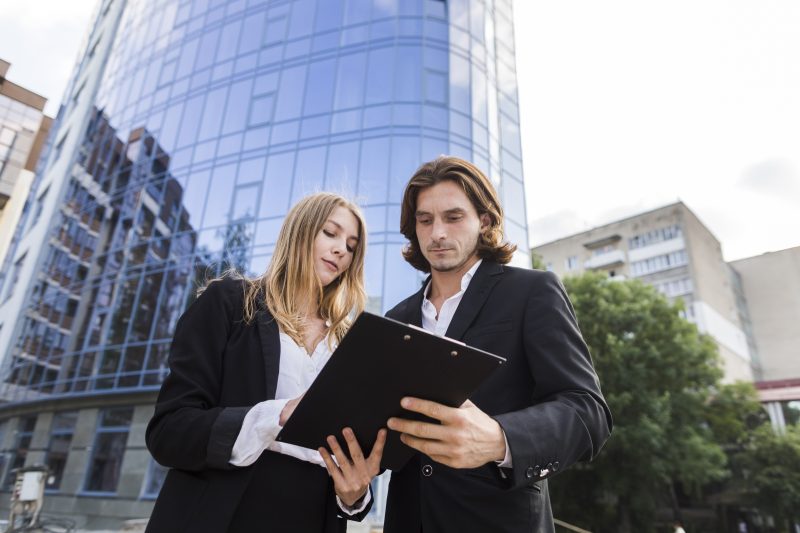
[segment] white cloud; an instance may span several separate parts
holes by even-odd
[[[789,200],[796,199],[800,196],[800,174],[793,161],[786,159],[768,159],[746,169],[739,185],[752,191]]]

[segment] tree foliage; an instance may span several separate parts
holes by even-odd
[[[758,399],[756,390],[752,383],[738,382],[719,386],[715,391],[706,410],[706,418],[716,442],[722,445],[727,450],[734,451],[739,450],[750,437],[752,431],[768,422],[768,416]]]
[[[770,426],[765,424],[751,432],[743,450],[734,457],[733,461],[736,469],[740,471],[743,482],[743,491],[747,499],[761,512],[772,516],[778,524],[786,526],[787,530],[791,528],[790,524],[792,520],[800,519],[800,426],[789,426],[785,433],[776,433]]]
[[[531,265],[533,269],[545,270],[545,265],[543,261],[542,256],[536,253],[531,252]]]
[[[564,280],[584,337],[590,348],[603,390],[614,418],[613,434],[598,458],[591,464],[571,469],[553,480],[551,487],[556,515],[593,531],[653,531],[655,510],[669,504],[675,482],[689,490],[699,490],[706,483],[726,476],[726,456],[715,440],[712,427],[705,419],[712,391],[717,388],[722,375],[715,343],[679,315],[683,304],[671,304],[653,288],[637,281],[614,281],[597,273]]]

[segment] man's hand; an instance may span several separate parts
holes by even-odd
[[[458,408],[453,408],[434,402],[406,396],[401,402],[402,407],[440,421],[442,425],[391,417],[387,424],[390,429],[400,432],[402,442],[430,457],[437,462],[455,468],[475,468],[492,461],[502,461],[505,457],[505,437],[499,424],[468,400]]]
[[[279,424],[282,428],[285,425],[289,418],[293,413],[295,409],[300,402],[305,393],[302,393],[299,397],[289,400],[285,405],[281,411],[279,418]]]
[[[335,493],[346,506],[351,507],[365,495],[371,481],[380,472],[380,463],[385,443],[387,432],[384,428],[379,430],[376,441],[369,456],[365,458],[351,428],[345,428],[342,433],[347,444],[350,458],[344,453],[335,437],[331,435],[326,439],[336,459],[336,462],[326,448],[320,447],[318,450],[324,461],[329,474],[333,478]]]

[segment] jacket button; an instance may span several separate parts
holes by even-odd
[[[552,471],[558,471],[559,467],[560,467],[560,463],[557,461],[553,463],[552,467]]]
[[[554,467],[553,463],[551,462],[552,463],[548,463],[546,469],[551,472],[555,470]]]
[[[526,478],[530,479],[538,475],[535,471],[539,469],[538,465],[535,470],[533,467],[528,467],[526,470],[525,474]]]
[[[423,475],[426,477],[430,477],[432,474],[433,470],[431,465],[427,464],[423,466],[421,470]]]

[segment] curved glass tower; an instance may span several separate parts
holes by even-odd
[[[418,288],[421,276],[402,260],[398,210],[404,185],[420,163],[442,154],[460,155],[484,169],[499,189],[506,213],[506,237],[520,246],[519,262],[527,265],[527,235],[519,133],[511,0],[254,0],[119,0],[102,3],[50,141],[51,148],[17,235],[10,265],[24,257],[16,277],[6,276],[0,294],[0,318],[7,316],[0,332],[6,398],[21,414],[0,424],[7,435],[26,422],[44,443],[53,435],[53,420],[25,421],[25,405],[38,406],[55,398],[74,406],[73,429],[82,422],[94,432],[94,451],[77,460],[68,450],[60,467],[75,474],[63,494],[100,496],[140,502],[158,491],[158,473],[144,462],[142,436],[131,429],[149,417],[154,393],[164,378],[169,342],[176,322],[203,280],[231,266],[249,274],[260,274],[267,266],[281,222],[292,204],[308,193],[327,189],[355,199],[365,211],[369,231],[366,275],[370,310],[383,312]],[[116,445],[137,456],[139,477],[123,484],[122,465],[99,464],[96,453],[110,453]],[[118,516],[142,514],[142,507],[133,504]],[[0,445],[10,450],[13,437],[0,435]],[[71,150],[62,143],[72,135],[76,139]],[[28,464],[15,455],[10,463]],[[43,235],[35,243],[25,235]],[[114,430],[127,436],[111,439]]]

